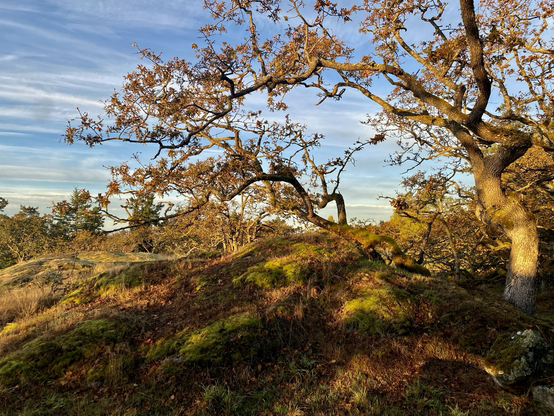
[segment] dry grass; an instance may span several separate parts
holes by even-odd
[[[84,253],[64,254],[46,256],[0,270],[0,328],[8,323],[28,318],[53,304],[60,299],[70,286],[77,281],[107,272],[112,277],[129,268],[132,264],[151,261],[162,261],[172,259],[170,256],[140,253],[98,252],[86,252]]]
[[[19,320],[29,318],[39,312],[46,307],[54,303],[55,299],[50,292],[41,287],[34,285],[27,286],[29,287],[5,289],[0,293],[0,326]]]
[[[210,415],[214,414],[309,415],[351,414],[414,415],[445,415],[548,414],[525,397],[502,392],[481,367],[483,352],[492,339],[486,328],[508,331],[515,326],[544,325],[520,316],[489,292],[471,293],[450,283],[413,275],[363,260],[354,248],[324,235],[309,235],[290,240],[276,239],[251,246],[233,255],[202,261],[184,259],[140,264],[140,284],[133,287],[119,286],[116,291],[98,290],[96,277],[101,276],[105,288],[130,269],[121,262],[111,266],[93,265],[85,270],[91,283],[90,295],[83,303],[55,305],[21,315],[17,327],[0,333],[0,404],[9,414],[128,415]],[[84,358],[70,362],[63,369],[46,367],[59,376],[44,379],[22,378],[11,384],[4,380],[6,356],[17,362],[16,354],[41,339],[57,345],[84,322],[105,321],[126,329],[123,336],[112,335],[111,341],[79,350]],[[383,294],[407,293],[406,298],[393,298],[409,316],[409,325],[399,334],[394,325],[375,326],[379,331],[363,330],[346,322],[348,303],[373,290]],[[263,288],[257,280],[245,281],[244,276],[251,273],[273,273],[274,284]],[[278,270],[303,270],[298,279],[282,280]],[[395,308],[382,315],[394,322]]]

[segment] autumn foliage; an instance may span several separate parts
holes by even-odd
[[[126,191],[131,187],[155,189],[158,193],[194,191],[193,208],[213,194],[227,201],[255,184],[263,187],[270,206],[290,212],[329,230],[330,226],[319,219],[313,207],[333,201],[342,206],[337,192],[327,192],[321,182],[315,192],[300,185],[302,175],[314,174],[313,166],[293,160],[310,149],[313,139],[306,139],[298,127],[284,118],[281,124],[268,124],[259,111],[245,108],[245,98],[257,91],[265,93],[270,110],[286,110],[286,93],[296,87],[319,90],[321,100],[342,99],[355,92],[383,109],[365,120],[378,134],[363,143],[377,143],[386,138],[398,140],[398,151],[391,160],[396,163],[420,163],[441,157],[449,170],[470,172],[474,178],[478,219],[501,229],[511,242],[505,298],[525,311],[532,314],[536,289],[539,248],[536,220],[527,203],[507,192],[503,173],[533,147],[547,157],[554,147],[552,124],[552,41],[549,28],[554,10],[547,1],[512,2],[461,0],[453,4],[426,0],[376,2],[355,2],[345,9],[330,1],[258,1],[205,1],[214,19],[199,30],[205,42],[192,45],[197,57],[192,61],[176,58],[165,61],[149,49],[139,50],[148,63],[128,75],[122,89],[105,102],[106,119],[81,114],[77,122],[67,126],[66,141],[82,140],[90,146],[112,140],[147,143],[157,146],[157,162],[131,172],[125,165],[113,171],[121,178],[110,186],[111,192]],[[245,28],[247,36],[232,45],[217,36],[234,25]],[[358,28],[360,42],[343,39],[337,34],[339,26]],[[199,190],[197,178],[213,183],[227,175],[228,186]],[[209,148],[224,151],[219,158],[198,157]],[[274,204],[277,196],[286,203]],[[382,94],[384,81],[389,90]],[[379,79],[380,89],[373,88]]]

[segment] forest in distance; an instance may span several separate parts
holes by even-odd
[[[21,206],[19,212],[10,217],[0,213],[0,269],[49,254],[99,250],[163,254],[176,257],[192,256],[205,252],[234,252],[246,245],[264,238],[292,235],[318,229],[311,224],[287,221],[288,216],[282,215],[264,205],[263,195],[246,192],[231,201],[210,202],[195,210],[181,215],[178,210],[168,219],[168,203],[157,202],[153,193],[141,199],[130,197],[122,207],[126,215],[120,218],[106,212],[97,197],[93,197],[86,189],[75,189],[68,199],[53,204],[51,213],[41,214],[37,208]],[[441,173],[428,176],[420,172],[402,180],[403,192],[388,198],[395,211],[388,221],[377,222],[353,218],[348,221],[349,227],[374,234],[391,237],[404,253],[435,276],[460,281],[501,281],[505,279],[510,246],[509,241],[499,228],[475,221],[476,204],[474,190],[463,186]],[[549,161],[534,152],[530,153],[505,173],[505,180],[511,193],[524,186],[533,211],[539,219],[541,246],[540,276],[548,277],[552,272],[552,256],[550,252],[554,236],[552,220],[552,197],[548,186],[527,186],[537,181],[535,173],[550,169]],[[384,245],[371,248],[369,255],[391,265],[393,253],[391,248]],[[540,281],[541,290],[551,290],[552,283],[546,278]],[[116,223],[113,229],[105,229],[104,224],[107,217]],[[0,197],[0,210],[4,209],[10,201]],[[331,216],[328,221],[336,222]]]

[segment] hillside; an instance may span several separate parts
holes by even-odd
[[[484,369],[484,358],[498,336],[533,327],[553,344],[552,300],[548,297],[539,298],[537,318],[529,318],[501,300],[499,286],[467,284],[463,288],[450,281],[420,276],[364,259],[354,247],[323,233],[286,238],[272,239],[251,245],[232,255],[187,259],[163,259],[150,256],[118,253],[78,253],[73,256],[50,256],[0,272],[0,413],[8,415],[212,415],[228,414],[304,415],[364,414],[389,415],[450,415],[549,414],[547,410],[531,400],[526,392],[509,393],[499,388]],[[32,292],[36,297],[25,300],[23,294]],[[21,308],[12,306],[19,295]]]

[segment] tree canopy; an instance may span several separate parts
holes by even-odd
[[[66,141],[82,140],[91,146],[111,140],[154,144],[158,149],[156,162],[132,171],[127,165],[112,168],[116,177],[108,193],[121,192],[123,187],[139,187],[162,194],[171,191],[195,195],[202,185],[204,202],[214,191],[228,199],[259,183],[273,202],[279,191],[279,206],[329,228],[329,224],[320,221],[312,208],[334,201],[343,204],[337,189],[326,189],[323,177],[342,168],[352,153],[322,166],[306,156],[317,137],[307,140],[297,126],[284,119],[280,125],[264,121],[260,113],[245,107],[245,98],[257,91],[265,93],[270,110],[286,110],[286,94],[293,88],[314,88],[322,100],[341,99],[354,92],[383,108],[363,121],[375,128],[375,136],[361,142],[375,144],[386,139],[398,140],[398,152],[392,157],[395,163],[411,162],[417,164],[436,157],[446,158],[449,169],[471,171],[475,181],[478,217],[484,222],[497,224],[510,239],[512,247],[504,297],[527,313],[533,313],[537,274],[538,238],[535,216],[517,196],[505,191],[502,173],[534,146],[542,153],[554,151],[552,67],[554,50],[551,31],[553,10],[551,2],[539,0],[482,1],[464,0],[448,4],[439,0],[351,1],[347,7],[325,0],[306,2],[300,0],[204,1],[214,20],[200,28],[204,43],[191,45],[197,57],[192,62],[178,58],[166,60],[148,48],[139,51],[149,63],[128,74],[121,91],[115,93],[105,104],[106,117],[94,118],[85,113],[67,127]],[[310,173],[318,180],[318,193],[299,185],[301,176]],[[246,36],[233,44],[219,36],[237,28],[245,29]],[[223,156],[199,158],[202,153],[215,147],[223,151]]]
[[[79,189],[75,188],[70,197],[69,201],[64,200],[56,203],[52,203],[53,212],[55,219],[67,232],[72,233],[83,230],[94,233],[99,231],[104,226],[104,218],[100,213],[99,207],[93,205],[93,200],[89,192],[85,189]]]

